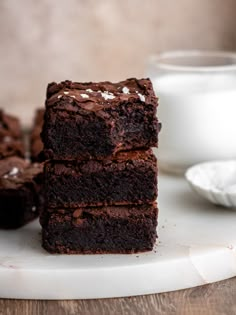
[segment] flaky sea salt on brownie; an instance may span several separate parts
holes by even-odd
[[[41,134],[42,130],[44,115],[44,109],[37,109],[34,120],[32,128],[30,135],[30,152],[31,160],[34,162],[36,162],[40,160],[39,154],[43,151],[43,145],[40,134]]]
[[[58,209],[57,212],[50,212],[50,210],[43,212],[40,218],[42,228],[42,244],[45,249],[51,253],[80,254],[125,253],[130,253],[148,251],[152,250],[157,236],[156,232],[158,211],[156,204],[149,204],[145,205],[116,206],[102,207],[92,207],[72,209]]]
[[[54,83],[49,84],[47,89],[46,112],[42,135],[45,157],[53,159],[101,159],[109,157],[119,151],[153,147],[157,146],[157,137],[160,126],[156,117],[157,99],[154,93],[151,81],[148,79],[130,79],[117,83],[106,82],[94,83],[78,83],[69,81],[65,81],[58,84]]]
[[[3,110],[0,110],[0,159],[7,158],[5,157],[15,156],[24,157],[25,153],[25,150],[23,142],[23,136],[20,125],[19,120],[15,117],[11,115],[6,114]]]
[[[25,224],[38,216],[39,209],[42,205],[42,166],[39,164],[31,164],[25,160],[17,157],[10,157],[0,161],[0,228],[4,228],[8,229],[13,228],[17,228]]]
[[[45,202],[48,207],[64,207],[68,208],[88,206],[137,204],[150,203],[154,202],[157,196],[157,166],[156,159],[151,149],[148,150],[128,151],[118,153],[110,159],[100,160],[88,160],[58,161],[50,160],[45,163],[44,171],[45,185]]]

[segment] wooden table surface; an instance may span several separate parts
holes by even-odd
[[[92,300],[50,301],[12,300],[4,299],[0,299],[0,315],[11,315],[9,314],[20,315],[63,315],[61,314],[75,315],[79,314],[88,315],[94,314],[99,315],[148,315],[170,315],[174,314],[183,315],[231,315],[236,314],[236,278],[226,280],[216,283],[190,289],[172,292],[143,296],[124,298]]]

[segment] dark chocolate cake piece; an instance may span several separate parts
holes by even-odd
[[[74,254],[92,254],[115,253],[122,253],[122,254],[148,251],[152,250],[157,236],[156,232],[158,211],[156,204],[151,204],[147,205],[137,205],[81,208],[73,209],[59,209],[55,212],[43,211],[41,217],[41,224],[43,228],[42,233],[42,245],[49,253]]]
[[[25,149],[23,141],[10,139],[7,137],[6,136],[2,142],[0,140],[0,160],[3,159],[14,156],[17,156],[23,158],[25,157]]]
[[[106,82],[94,83],[78,83],[69,81],[65,81],[58,84],[52,83],[48,85],[47,94],[45,118],[42,135],[42,139],[44,144],[44,153],[46,158],[59,160],[74,159],[101,159],[110,157],[119,151],[153,147],[157,146],[157,137],[160,127],[156,115],[156,109],[158,104],[157,99],[154,93],[151,81],[148,79],[130,79],[117,83]]]
[[[38,216],[40,207],[42,206],[42,166],[39,164],[31,164],[25,160],[18,157],[10,157],[0,161],[0,228],[10,229],[11,228],[17,228],[25,224]]]
[[[102,160],[72,161],[55,161],[51,160],[46,162],[44,170],[45,186],[45,202],[47,207],[54,208],[62,207],[68,208],[88,206],[115,205],[153,203],[157,196],[157,166],[156,159],[150,148],[149,150],[120,152],[111,159]]]
[[[6,158],[11,156],[15,156],[24,157],[25,155],[25,150],[23,142],[23,136],[20,125],[19,120],[15,117],[11,115],[6,114],[3,110],[0,110],[0,159]]]
[[[10,137],[13,139],[18,140],[22,138],[22,133],[20,125],[18,118],[15,117],[11,115],[6,114],[3,110],[0,109],[0,141],[4,140],[5,137]]]

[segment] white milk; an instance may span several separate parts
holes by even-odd
[[[159,100],[158,116],[163,125],[160,135],[158,155],[161,167],[170,170],[182,170],[193,164],[207,160],[224,159],[229,159],[236,158],[236,74],[208,73],[201,73],[167,74],[153,80],[153,85]]]

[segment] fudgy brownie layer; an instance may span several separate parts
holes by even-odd
[[[71,209],[65,210],[60,209],[56,212],[50,212],[50,209],[43,211],[41,217],[41,224],[43,228],[42,233],[42,245],[49,253],[74,254],[80,254],[129,253],[148,251],[152,250],[157,236],[156,232],[158,211],[155,203],[149,205],[100,207]]]
[[[154,93],[151,81],[148,79],[130,79],[117,83],[106,82],[94,83],[74,83],[70,81],[62,82],[58,84],[54,83],[49,84],[47,91],[46,109],[45,118],[42,135],[45,157],[51,159],[102,159],[111,156],[119,151],[153,147],[157,146],[157,137],[160,127],[156,117],[157,99]]]
[[[0,161],[0,228],[10,229],[13,228],[17,228],[25,224],[38,216],[40,207],[42,206],[42,166],[38,164],[31,165],[26,160],[16,157],[9,157],[11,158],[4,159]]]
[[[120,152],[111,159],[101,160],[75,161],[47,161],[44,168],[45,188],[45,201],[48,207],[55,207],[53,208],[63,207],[70,208],[88,206],[137,204],[150,203],[154,202],[157,196],[157,166],[156,159],[150,148],[149,150]]]
[[[44,118],[44,114],[45,110],[43,109],[37,109],[35,116],[33,125],[32,130],[30,136],[30,146],[31,160],[34,162],[38,162],[42,156],[40,158],[39,155],[43,150],[43,145],[40,134],[41,134],[42,130],[43,122]]]
[[[20,125],[19,120],[15,117],[4,113],[4,111],[0,110],[0,159],[3,159],[12,156],[18,156],[23,158],[25,155],[25,150],[23,142],[23,136]]]

